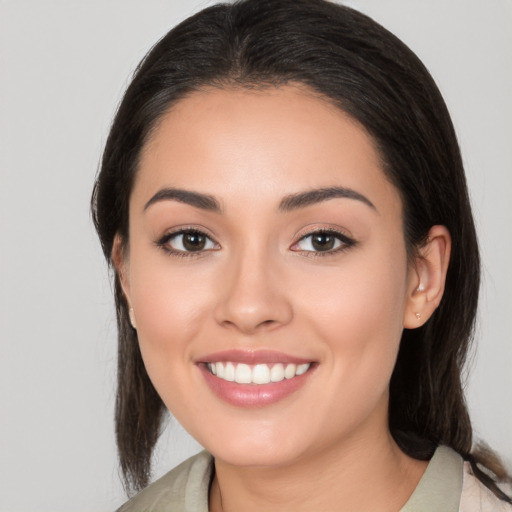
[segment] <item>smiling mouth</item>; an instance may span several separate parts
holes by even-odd
[[[261,385],[280,382],[284,380],[289,380],[306,373],[311,368],[311,363],[296,364],[292,363],[258,364],[252,365],[227,361],[225,362],[214,362],[206,363],[205,366],[210,373],[220,379],[230,382],[234,382],[240,384],[246,384]]]

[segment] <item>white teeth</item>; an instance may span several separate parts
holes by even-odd
[[[224,379],[231,382],[236,380],[235,379],[235,367],[233,363],[229,362],[225,364],[224,373]]]
[[[271,365],[263,364],[258,364],[251,366],[243,363],[223,362],[208,363],[207,367],[211,373],[221,379],[242,384],[267,384],[271,382],[279,382],[285,379],[290,379],[303,374],[307,372],[310,367],[310,363],[307,363],[298,365],[291,363],[285,365],[281,363]]]
[[[235,377],[235,381],[240,384],[250,384],[252,380],[252,374],[250,366],[246,364],[239,364],[236,366]]]
[[[304,364],[302,364],[297,366],[296,373],[296,375],[301,375],[305,373],[309,368],[310,364],[308,363]]]
[[[285,369],[284,374],[286,379],[290,379],[294,377],[295,375],[296,370],[297,366],[294,364],[288,364]]]
[[[253,368],[252,373],[252,382],[256,384],[265,384],[269,383],[271,379],[270,375],[270,371],[269,367],[265,364],[258,364]]]
[[[272,382],[279,382],[283,380],[285,376],[283,364],[279,363],[273,366],[270,371],[270,378]]]

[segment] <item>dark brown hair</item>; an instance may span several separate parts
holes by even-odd
[[[93,217],[107,261],[111,264],[114,237],[119,234],[126,246],[128,239],[128,205],[141,151],[153,128],[169,107],[186,95],[205,86],[257,87],[296,83],[305,85],[359,121],[370,133],[380,151],[384,171],[400,192],[403,202],[405,239],[410,254],[424,242],[432,225],[446,225],[452,236],[452,251],[444,296],[436,312],[422,328],[404,331],[390,387],[389,425],[393,436],[404,452],[418,459],[429,459],[438,444],[447,444],[472,463],[475,474],[501,498],[510,502],[494,482],[506,476],[496,457],[483,457],[482,451],[472,451],[472,430],[463,393],[461,374],[472,337],[478,299],[480,267],[478,247],[458,142],[447,108],[431,76],[413,52],[384,28],[360,12],[322,0],[244,0],[231,5],[219,5],[207,8],[178,25],[155,45],[138,67],[115,116],[105,148],[92,199]],[[119,278],[115,276],[119,350],[116,413],[116,433],[121,467],[127,488],[137,490],[148,484],[152,451],[158,438],[165,407],[148,378],[139,350],[136,332],[131,328]],[[480,464],[493,471],[496,479],[480,469]]]

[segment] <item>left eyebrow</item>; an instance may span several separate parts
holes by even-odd
[[[359,201],[365,204],[375,211],[378,212],[374,204],[366,197],[353,189],[340,187],[331,187],[325,188],[315,189],[286,196],[281,201],[279,207],[279,211],[286,212],[302,208],[335,198],[345,198]]]

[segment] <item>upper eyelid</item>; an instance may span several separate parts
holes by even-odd
[[[167,232],[152,243],[160,250],[163,250],[166,254],[175,256],[176,257],[197,257],[204,256],[210,252],[219,250],[221,247],[214,237],[210,235],[202,229],[190,227],[188,228],[184,227],[180,227]],[[213,248],[203,249],[195,251],[187,251],[173,248],[169,243],[173,238],[187,233],[197,233],[203,235],[211,241],[215,247]]]
[[[353,237],[348,233],[340,229],[337,229],[333,227],[316,227],[311,229],[301,233],[301,232],[297,233],[294,238],[296,243],[302,239],[309,236],[319,233],[323,233],[336,235],[341,238],[349,240],[354,241]]]
[[[340,230],[333,228],[319,227],[311,229],[311,231],[297,235],[294,241],[290,247],[290,249],[295,246],[301,241],[315,234],[322,233],[334,236],[341,242],[341,246],[335,249],[327,251],[310,251],[298,249],[293,252],[302,252],[315,255],[332,255],[356,245],[357,241],[351,236]]]
[[[319,226],[315,227],[312,227],[306,231],[296,233],[293,238],[292,246],[297,244],[298,242],[307,237],[319,233],[331,234],[338,237],[344,244],[355,244],[356,240],[349,234],[340,229],[324,226]],[[198,233],[208,238],[220,248],[221,244],[217,241],[217,237],[211,234],[210,230],[203,227],[189,226],[180,226],[167,231],[155,241],[156,245],[162,245],[166,243],[175,236],[186,233]]]
[[[157,239],[157,243],[163,240],[168,240],[174,236],[186,233],[197,233],[205,236],[210,239],[217,244],[220,245],[217,240],[215,235],[205,228],[201,227],[187,226],[179,227],[168,230],[161,236]]]

